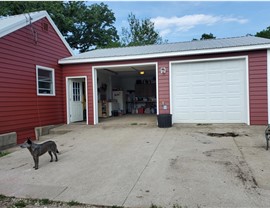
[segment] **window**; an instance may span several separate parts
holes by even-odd
[[[37,87],[37,94],[40,95],[54,96],[55,94],[55,84],[54,73],[54,69],[52,68],[44,67],[40,66],[36,66]]]
[[[73,101],[81,101],[80,94],[80,83],[78,82],[73,82]]]

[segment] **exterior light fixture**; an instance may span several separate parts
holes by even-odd
[[[166,67],[161,67],[160,69],[160,73],[163,74],[165,74],[167,70]]]
[[[145,72],[143,71],[138,72],[141,74],[139,75],[144,75]]]

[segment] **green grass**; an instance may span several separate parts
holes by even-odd
[[[73,200],[68,202],[67,203],[58,201],[54,201],[47,199],[33,199],[29,198],[25,199],[21,199],[13,197],[10,197],[3,195],[0,194],[0,207],[1,205],[1,200],[4,204],[8,202],[11,203],[10,206],[7,207],[12,208],[22,208],[26,207],[30,205],[36,205],[36,203],[40,205],[47,205],[54,204],[54,206],[61,207],[64,205],[67,205],[71,207],[74,206],[85,207],[85,204],[78,202]],[[172,204],[174,205],[170,208],[188,208],[187,206],[183,206],[176,204]],[[160,205],[150,204],[152,205],[148,208],[164,208],[166,207],[158,206]],[[112,205],[114,206],[109,206],[107,207],[114,208],[125,208],[122,206]],[[200,208],[199,204],[198,206],[197,204],[197,208]],[[106,207],[108,206],[104,206],[104,208]]]
[[[160,206],[158,206],[154,204],[151,204],[150,208],[163,208]]]
[[[177,204],[173,204],[172,208],[189,208],[186,206],[182,206]],[[152,205],[148,208],[164,208],[164,207],[153,204],[150,204]]]
[[[20,200],[18,201],[13,205],[17,208],[22,208],[27,206],[27,205],[24,200]]]
[[[174,203],[173,208],[187,208],[187,206],[181,206],[177,204],[175,204]]]
[[[2,201],[7,198],[5,195],[0,194],[0,201]]]
[[[72,206],[82,205],[82,204],[76,201],[72,200],[72,201],[67,202],[67,205]]]
[[[4,152],[0,151],[0,157],[3,157],[11,153],[7,152]]]
[[[39,202],[41,205],[46,205],[51,204],[54,202],[48,199],[40,199]]]

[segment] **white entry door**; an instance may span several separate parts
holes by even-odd
[[[83,92],[82,94],[83,80],[81,79],[70,79],[69,82],[69,96],[70,122],[82,121],[83,119]]]

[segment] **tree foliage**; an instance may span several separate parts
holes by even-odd
[[[255,36],[258,37],[266,38],[270,39],[270,26],[265,29],[261,31],[256,33]]]
[[[134,14],[130,13],[132,14],[129,14],[128,19],[129,27],[127,28],[122,28],[122,32],[121,45],[124,46],[134,46],[145,45],[156,44],[160,44],[163,42],[161,37],[154,27],[154,23],[149,19],[144,19],[140,21],[140,20],[136,18]]]
[[[202,33],[200,40],[212,39],[216,39],[216,38],[212,33],[206,34],[208,33],[204,33],[203,35]]]
[[[214,39],[216,39],[216,38],[212,33],[206,34],[208,33],[203,33],[201,36],[200,40]],[[197,41],[198,39],[193,38],[192,41]]]
[[[109,9],[107,5],[103,3],[97,4],[98,3],[88,6],[85,2],[79,1],[21,1],[14,2],[0,1],[0,16],[14,15],[19,14],[43,10],[47,11],[65,38],[73,49],[78,49],[83,52],[96,48],[110,47],[118,44],[119,40],[116,29],[113,25],[115,21],[114,13]]]

